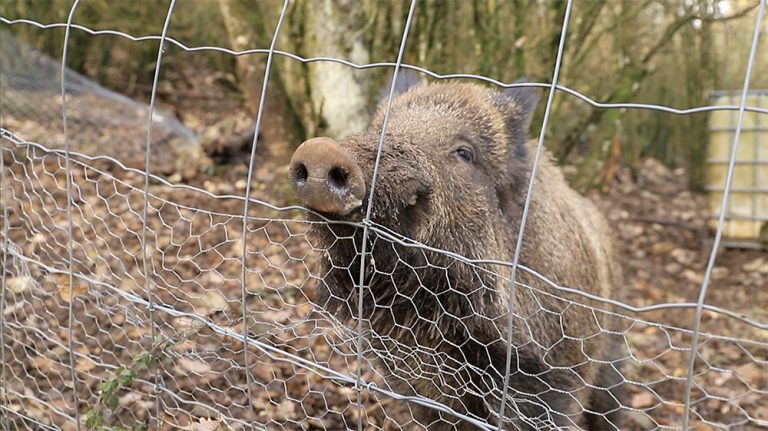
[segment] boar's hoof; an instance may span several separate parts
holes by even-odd
[[[364,193],[366,189],[361,169],[356,162],[351,159],[343,148],[330,138],[318,137],[307,140],[301,144],[292,157],[290,167],[290,180],[293,187],[303,204],[313,210],[345,216],[361,206]]]

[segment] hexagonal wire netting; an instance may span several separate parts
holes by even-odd
[[[722,232],[723,211],[697,303],[663,303],[640,308],[559,285],[518,262],[525,235],[519,235],[512,261],[478,260],[416,242],[372,221],[370,207],[361,222],[341,222],[307,217],[309,210],[298,207],[281,208],[250,198],[256,151],[251,156],[245,196],[217,195],[198,188],[171,183],[150,171],[152,148],[159,136],[154,103],[163,51],[159,50],[150,109],[140,111],[146,122],[145,169],[125,165],[123,159],[72,152],[67,106],[83,102],[67,81],[79,78],[62,70],[60,101],[63,148],[31,141],[2,122],[2,258],[0,422],[6,429],[96,429],[100,427],[206,429],[545,429],[583,426],[582,413],[606,418],[605,429],[619,428],[611,413],[620,410],[635,416],[635,427],[684,429],[695,424],[711,428],[756,429],[766,426],[768,346],[764,336],[768,325],[704,303]],[[507,84],[477,75],[441,75],[401,62],[416,1],[412,2],[395,63],[355,64],[335,58],[303,58],[274,48],[289,1],[285,1],[270,48],[238,52],[216,47],[188,47],[165,35],[175,2],[171,2],[162,35],[138,38],[116,31],[96,31],[71,23],[77,0],[65,25],[0,18],[5,25],[32,25],[42,28],[66,28],[64,66],[70,30],[172,44],[184,50],[267,55],[263,99],[274,54],[304,62],[331,61],[357,69],[379,67],[414,70],[436,78],[471,78],[506,87],[526,85],[546,88],[548,96],[542,131],[546,130],[555,91],[564,92],[602,109],[635,108],[686,114],[728,108],[743,113],[768,111],[744,106],[702,107],[680,110],[655,105],[599,103],[557,83],[572,1],[568,1],[552,84]],[[480,367],[489,361],[447,354],[445,345],[460,341],[462,335],[442,333],[446,321],[462,322],[477,318],[486,326],[482,337],[469,330],[465,336],[481,350],[501,349],[507,356],[504,365]],[[446,300],[471,304],[501,287],[524,297],[533,308],[502,310],[493,315],[463,315],[441,307]],[[370,284],[375,280],[395,281],[397,270],[419,280],[417,291],[394,292],[404,301],[371,296]],[[703,310],[740,324],[755,337],[738,338],[699,330]],[[647,312],[684,309],[696,311],[692,328],[681,328],[643,317]],[[331,261],[328,271],[318,264],[321,255],[340,245],[363,257],[357,263]],[[766,1],[759,6],[743,91],[747,91]],[[341,297],[333,293],[320,300],[317,290],[336,292],[332,273],[342,273],[356,287]],[[597,391],[613,400],[614,410],[592,411],[583,394]],[[560,364],[545,358],[565,344],[580,352],[578,360]],[[649,398],[646,407],[632,407],[616,394],[623,387]],[[469,293],[451,284],[457,270],[471,275],[477,283]],[[554,325],[562,332],[556,341],[537,338],[535,325]],[[4,97],[30,89],[8,78],[7,69],[1,87]],[[534,164],[520,225],[523,234],[538,166]],[[330,246],[318,246],[307,233],[313,229],[336,238]],[[726,203],[739,137],[737,126],[723,199]],[[586,378],[595,367],[613,376],[608,384]],[[613,357],[592,347],[607,341],[621,347]],[[374,261],[377,250],[394,251],[398,262]],[[422,343],[409,335],[416,331],[432,331],[434,342]],[[534,352],[545,359],[535,369],[526,366],[524,357]],[[677,411],[678,424],[659,419],[661,410]],[[585,332],[570,332],[568,319],[584,320]],[[520,340],[506,335],[513,326],[529,329]],[[373,176],[375,182],[384,135],[382,131]],[[224,202],[237,203],[244,211],[228,211]],[[535,157],[538,162],[545,133],[541,132]],[[263,112],[260,108],[254,126],[258,132]],[[727,396],[711,383],[731,388]],[[442,280],[434,285],[420,280]]]

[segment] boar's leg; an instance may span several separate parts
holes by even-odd
[[[624,378],[621,372],[620,363],[602,365],[595,377],[594,386],[602,389],[594,389],[590,395],[589,406],[591,411],[597,414],[586,414],[589,429],[595,431],[612,430],[618,430],[622,429],[623,406],[627,404],[626,400],[627,396],[624,383]],[[626,357],[625,347],[622,336],[615,336],[607,344],[612,358]]]
[[[589,431],[611,431],[621,429],[620,417],[622,412],[623,401],[626,397],[625,392],[621,385],[623,379],[620,373],[610,366],[604,366],[597,378],[596,386],[608,388],[611,389],[596,389],[591,393],[590,402],[590,409],[597,414],[586,414]]]
[[[585,404],[579,399],[584,387],[584,383],[575,370],[567,369],[553,368],[542,361],[542,355],[532,349],[518,348],[512,359],[513,364],[509,382],[509,391],[505,413],[506,418],[513,417],[511,426],[505,426],[504,429],[536,430],[543,429],[581,429],[585,426],[582,411]],[[494,364],[501,376],[505,372],[506,347],[499,344],[494,351]],[[498,409],[498,401],[494,407]],[[498,415],[497,409],[493,414]]]

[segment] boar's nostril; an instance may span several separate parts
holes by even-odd
[[[300,185],[306,182],[308,178],[308,171],[304,163],[298,163],[294,165],[294,178],[296,182]]]
[[[348,186],[347,183],[348,176],[348,172],[344,169],[340,167],[336,166],[331,169],[328,174],[328,180],[330,185],[335,188],[341,190],[346,190]]]

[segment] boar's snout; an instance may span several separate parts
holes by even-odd
[[[347,153],[343,148],[330,138],[318,137],[307,140],[301,144],[294,153],[291,160],[289,173],[291,184],[298,195],[303,205],[313,210],[340,215],[346,215],[361,206],[366,189],[361,168]]]

